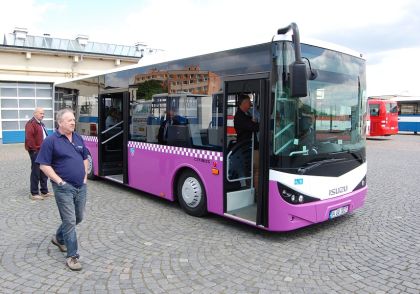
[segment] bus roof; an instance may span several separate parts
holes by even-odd
[[[153,98],[164,97],[178,97],[182,95],[188,96],[201,97],[206,97],[209,95],[200,94],[196,94],[188,92],[177,92],[175,93],[163,93],[155,94],[152,96]]]
[[[112,73],[120,72],[131,69],[140,68],[146,66],[164,64],[162,63],[173,61],[179,61],[185,59],[202,56],[208,55],[216,52],[209,53],[192,56],[176,59],[168,59],[164,57],[157,61],[152,59],[153,60],[146,60],[143,64],[141,59],[138,64],[130,65],[117,68],[116,69],[106,70],[100,73],[92,74],[70,79],[55,83],[58,85],[90,78]],[[303,39],[302,44],[309,45],[334,51],[340,52],[359,58],[363,59],[362,54],[348,48],[333,43],[322,41],[315,39]],[[292,41],[291,35],[277,35],[273,37],[273,41]],[[264,44],[265,43],[258,44],[236,48],[226,49],[228,50],[216,51],[219,52],[223,52],[232,50],[236,49],[247,48]]]
[[[346,47],[336,44],[316,39],[308,38],[302,38],[301,40],[301,44],[304,44],[327,49],[335,51],[344,53],[355,57],[364,59],[362,53],[358,52]],[[273,38],[276,41],[292,41],[292,39],[291,35],[278,35]]]
[[[395,103],[396,101],[388,99],[380,98],[368,98],[368,102],[371,103],[371,102],[374,103]]]
[[[420,97],[412,96],[396,96],[392,98],[391,99],[391,100],[399,102],[406,101],[420,101]]]

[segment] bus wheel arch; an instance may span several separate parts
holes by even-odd
[[[176,191],[176,195],[180,205],[183,210],[188,214],[194,216],[199,217],[203,216],[207,214],[207,199],[205,187],[200,177],[194,170],[187,168],[182,168],[177,174],[174,184],[174,191]]]

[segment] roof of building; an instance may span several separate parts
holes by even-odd
[[[88,54],[108,55],[135,58],[142,58],[142,51],[143,47],[139,46],[118,45],[105,43],[93,42],[88,41],[88,36],[78,36],[75,40],[56,38],[50,37],[49,35],[39,36],[28,35],[26,31],[15,31],[15,32],[4,35],[3,42],[0,38],[0,47],[10,47],[17,48],[53,51],[81,53]]]

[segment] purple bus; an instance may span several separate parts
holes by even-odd
[[[83,137],[88,148],[90,165],[89,178],[102,177],[171,201],[178,201],[183,210],[194,216],[202,216],[209,212],[272,231],[288,231],[329,220],[351,212],[363,205],[367,193],[366,176],[367,171],[365,146],[366,88],[365,60],[358,54],[348,49],[318,42],[300,42],[298,30],[294,23],[274,35],[272,42],[194,57],[131,68],[72,80],[55,85],[55,110],[71,104],[76,114],[77,130]],[[259,133],[250,141],[236,143],[236,133],[233,127],[233,118],[238,105],[238,96],[246,93],[252,100],[252,115],[259,118]],[[255,164],[259,165],[258,180],[254,182],[254,168]],[[253,147],[259,143],[259,158],[254,156]],[[291,30],[293,35],[284,34]]]

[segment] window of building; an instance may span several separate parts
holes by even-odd
[[[35,99],[19,99],[19,107],[22,108],[29,108],[34,109],[35,107]],[[17,99],[16,102],[18,101]]]
[[[9,99],[3,98],[1,101],[1,106],[2,110],[4,108],[17,108],[18,106],[18,100],[16,99]]]
[[[43,107],[45,112],[45,116],[43,121],[50,130],[53,126],[52,95],[52,84],[48,83],[9,82],[0,82],[1,117],[2,131],[24,131],[26,122],[33,116],[33,112],[36,107]]]

